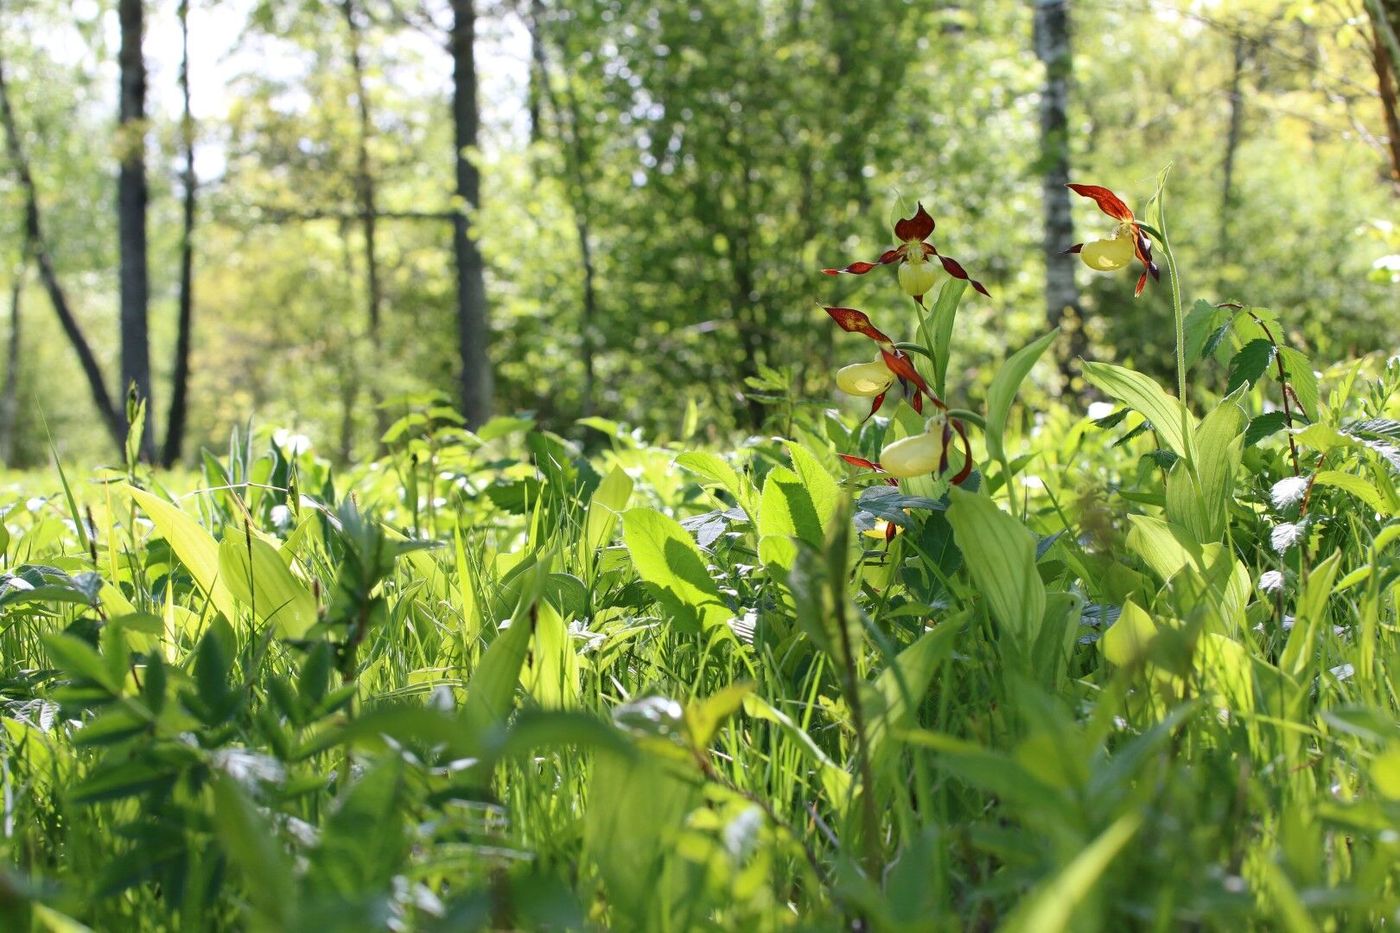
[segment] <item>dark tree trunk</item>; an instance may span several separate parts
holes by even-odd
[[[0,396],[0,462],[11,467],[15,467],[16,435],[18,404],[19,369],[21,355],[21,301],[27,264],[22,264],[16,269],[11,287],[10,306],[10,331],[8,337],[6,357],[6,369],[3,392]]]
[[[181,175],[182,197],[182,236],[180,248],[180,271],[176,344],[167,430],[161,459],[166,468],[173,465],[180,459],[186,430],[188,402],[189,362],[192,333],[194,237],[198,184],[194,160],[194,128],[190,96],[188,25],[189,0],[180,0],[178,8],[181,36],[181,59],[179,78],[182,100],[181,139],[184,163]]]
[[[480,207],[479,174],[467,153],[477,145],[478,123],[477,80],[474,56],[475,16],[473,0],[452,0],[453,20],[450,36],[450,49],[453,61],[453,113],[458,217],[454,218],[453,232],[458,284],[458,318],[463,412],[470,427],[479,425],[491,416],[493,381],[488,352],[489,336],[484,278],[484,263],[478,247],[469,234],[468,215]]]
[[[548,103],[560,134],[581,265],[582,283],[582,302],[580,326],[580,357],[583,379],[579,409],[584,417],[592,414],[595,389],[595,336],[598,307],[595,263],[593,257],[591,232],[592,204],[587,175],[590,161],[583,135],[584,118],[566,72],[563,107],[555,97],[550,80],[545,40],[541,19],[541,5],[537,2],[532,5],[531,41],[534,64],[531,83],[537,94]],[[534,115],[539,118],[542,112],[538,110]]]
[[[355,0],[342,0],[341,8],[347,27],[349,42],[349,55],[356,94],[358,125],[355,186],[360,216],[367,289],[367,332],[372,340],[378,337],[382,310],[383,297],[377,248],[377,197],[368,144],[373,132],[362,53],[363,42]]]
[[[4,62],[0,59],[0,122],[3,126],[7,150],[24,199],[26,249],[34,259],[40,278],[66,335],[78,356],[98,414],[119,451],[123,449],[125,436],[123,415],[116,407],[103,381],[101,371],[93,352],[72,311],[57,275],[43,232],[36,188],[12,108],[4,75]]]
[[[1371,19],[1373,64],[1376,75],[1382,113],[1386,126],[1391,181],[1396,191],[1400,193],[1400,106],[1397,102],[1397,86],[1400,80],[1400,0],[1367,0],[1366,7]]]
[[[1068,107],[1071,76],[1070,15],[1068,0],[1034,0],[1034,42],[1036,54],[1045,67],[1045,81],[1040,100],[1041,170],[1044,217],[1043,249],[1046,267],[1045,299],[1048,323],[1062,328],[1061,369],[1068,383],[1077,368],[1074,362],[1087,348],[1079,294],[1075,279],[1076,257],[1062,252],[1074,241],[1069,191],[1065,186],[1070,180]]]
[[[118,148],[120,159],[117,206],[120,254],[120,329],[122,390],[133,388],[148,407],[139,451],[144,460],[154,460],[153,428],[154,414],[150,407],[151,389],[148,325],[149,295],[146,218],[148,195],[144,154],[146,74],[142,50],[143,24],[143,0],[120,0],[118,7],[121,37]]]
[[[1233,44],[1233,67],[1229,95],[1229,119],[1223,165],[1222,193],[1220,213],[1219,248],[1220,255],[1229,255],[1230,225],[1235,204],[1234,183],[1235,160],[1242,133],[1244,102],[1241,86],[1247,55],[1246,41],[1242,35],[1236,35]]]

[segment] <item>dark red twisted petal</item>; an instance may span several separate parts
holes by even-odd
[[[837,456],[843,461],[852,466],[859,468],[868,469],[878,472],[884,472],[879,463],[853,455],[837,453]]]
[[[975,290],[987,297],[991,297],[989,292],[981,282],[971,279],[960,263],[948,256],[939,254],[939,258],[946,272],[953,277],[969,282]]]
[[[896,222],[894,229],[896,239],[902,242],[913,242],[922,241],[932,234],[935,228],[935,221],[920,202],[914,215]]]
[[[882,392],[873,398],[871,407],[867,415],[862,419],[861,424],[863,424],[876,414],[886,396],[887,392]]]
[[[883,351],[886,347],[893,348],[893,342],[889,337],[875,327],[866,314],[856,309],[837,307],[823,307],[827,314],[845,331],[866,336],[879,344]]]
[[[843,274],[862,275],[881,265],[887,265],[898,261],[903,258],[903,249],[901,247],[888,250],[882,254],[878,259],[872,262],[860,261],[854,262],[843,268],[826,268],[821,271],[825,274],[833,276]]]
[[[1066,186],[1079,195],[1094,200],[1102,212],[1116,220],[1130,222],[1134,220],[1134,215],[1124,202],[1110,190],[1101,186],[1076,184],[1072,183]]]
[[[964,426],[961,421],[955,419],[950,422],[962,441],[965,458],[965,463],[951,481],[953,485],[960,485],[967,480],[973,470],[973,461],[970,443]]]
[[[952,436],[952,432],[949,424],[945,422],[941,431],[942,449],[938,469],[939,476],[946,471],[948,464],[948,451]]]
[[[1062,254],[1078,254],[1082,251],[1083,245],[1082,243],[1077,243],[1062,251]]]
[[[897,376],[911,383],[939,409],[944,409],[948,407],[932,391],[914,366],[911,359],[901,351],[882,348],[882,357],[887,367]]]

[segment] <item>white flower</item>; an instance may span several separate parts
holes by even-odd
[[[1271,544],[1275,551],[1282,554],[1302,540],[1306,531],[1305,523],[1281,523],[1273,528],[1271,534]]]
[[[1089,404],[1087,408],[1087,414],[1090,419],[1094,420],[1098,420],[1106,417],[1114,412],[1115,408],[1113,403],[1102,401],[1096,401]]]
[[[1270,570],[1261,574],[1258,581],[1258,588],[1261,592],[1268,593],[1273,593],[1281,591],[1284,585],[1284,576],[1280,571],[1274,570]]]
[[[284,428],[275,430],[272,441],[290,457],[297,457],[311,449],[312,445],[311,439],[304,434],[293,432]]]
[[[1282,510],[1300,502],[1305,494],[1308,486],[1308,479],[1301,477],[1287,477],[1274,484],[1270,492],[1270,497],[1275,508]]]
[[[291,526],[293,515],[291,509],[282,503],[271,508],[270,518],[274,526],[279,530],[284,530]]]

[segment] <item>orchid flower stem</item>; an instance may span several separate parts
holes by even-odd
[[[1163,234],[1160,240],[1167,265],[1171,284],[1175,329],[1176,351],[1176,362],[1178,397],[1183,406],[1187,406],[1186,393],[1186,359],[1185,316],[1182,302],[1178,269],[1169,240]]]

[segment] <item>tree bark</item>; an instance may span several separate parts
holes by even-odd
[[[179,81],[182,99],[181,138],[184,162],[181,174],[182,196],[182,235],[180,249],[180,271],[176,344],[167,430],[161,460],[166,467],[173,466],[181,456],[187,424],[189,363],[192,334],[194,235],[198,184],[194,160],[194,128],[190,95],[188,24],[189,0],[180,0],[178,7],[181,37],[181,59]]]
[[[24,230],[26,248],[34,260],[42,283],[63,329],[78,356],[97,412],[118,450],[123,450],[125,435],[123,414],[116,408],[103,380],[101,371],[93,352],[72,311],[57,275],[43,230],[36,188],[11,104],[4,74],[4,62],[0,57],[0,122],[3,126],[7,150],[24,199]]]
[[[16,437],[15,432],[17,423],[19,370],[21,355],[21,300],[28,264],[22,264],[16,269],[11,286],[10,307],[10,331],[8,337],[6,357],[7,364],[3,392],[0,396],[0,462],[15,468]]]
[[[1050,326],[1060,326],[1065,337],[1061,344],[1060,366],[1068,385],[1077,368],[1074,362],[1087,348],[1078,288],[1075,280],[1076,258],[1063,252],[1074,240],[1069,192],[1066,186],[1070,179],[1068,106],[1072,66],[1070,41],[1071,23],[1068,0],[1034,0],[1034,44],[1037,57],[1045,66],[1045,80],[1040,100],[1040,125],[1042,194],[1045,219],[1043,246],[1046,268],[1045,294],[1047,317]]]
[[[450,33],[450,49],[453,61],[453,94],[452,105],[454,129],[457,211],[453,226],[454,250],[457,272],[459,347],[461,362],[461,390],[463,413],[469,426],[478,426],[491,416],[493,381],[488,352],[489,336],[484,278],[484,263],[477,245],[469,233],[468,214],[480,208],[479,174],[467,153],[477,145],[479,118],[477,99],[477,77],[474,57],[475,13],[473,0],[452,0],[453,21]]]
[[[148,325],[149,293],[146,220],[148,192],[144,158],[146,73],[142,49],[143,27],[143,0],[120,0],[118,7],[121,39],[119,58],[120,73],[118,139],[120,158],[117,205],[120,255],[120,321],[122,390],[134,389],[148,407],[139,451],[144,460],[154,460]]]
[[[1400,106],[1397,102],[1397,85],[1400,81],[1400,31],[1400,0],[1367,0],[1366,6],[1372,25],[1373,64],[1377,77],[1379,97],[1388,138],[1388,153],[1390,157],[1390,179],[1396,192],[1400,194]]]
[[[355,186],[361,221],[362,245],[366,272],[367,332],[372,341],[378,336],[382,311],[383,297],[377,249],[377,196],[369,149],[373,128],[366,84],[362,51],[363,45],[355,0],[342,0],[341,10],[346,23],[349,42],[349,54],[357,102],[358,134],[356,146],[356,167]]]
[[[1233,67],[1229,95],[1229,117],[1223,166],[1222,195],[1220,212],[1219,255],[1229,255],[1230,225],[1235,204],[1234,185],[1235,160],[1242,133],[1244,101],[1241,87],[1244,68],[1247,58],[1246,41],[1242,35],[1236,35],[1233,44]]]
[[[592,415],[595,389],[595,337],[598,303],[591,234],[592,203],[586,172],[589,159],[582,133],[583,119],[579,103],[566,74],[563,107],[555,97],[550,81],[546,48],[540,20],[541,4],[532,5],[531,43],[535,66],[532,70],[532,87],[548,103],[560,132],[577,242],[580,252],[582,283],[582,302],[580,326],[580,361],[583,373],[579,412],[584,416]],[[542,115],[537,110],[535,119]]]

